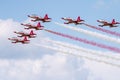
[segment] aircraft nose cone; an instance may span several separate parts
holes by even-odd
[[[20,24],[23,25],[23,23]]]
[[[30,15],[26,15],[29,17],[30,17]]]
[[[10,40],[10,38],[7,39]]]
[[[97,20],[98,23],[100,20]]]

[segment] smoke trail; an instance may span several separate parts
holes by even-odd
[[[106,52],[97,51],[85,48],[78,46],[70,44],[64,42],[64,43],[59,41],[49,40],[51,39],[47,40],[49,39],[43,41],[47,42],[46,41],[51,43],[54,44],[59,45],[60,47],[60,45],[64,47],[70,48],[71,49],[75,49],[77,51],[81,51],[89,54],[96,55],[98,56],[107,58],[116,60],[120,60],[120,58],[106,55],[105,56]],[[103,55],[103,53],[104,53],[104,54]]]
[[[113,35],[120,37],[120,33],[118,33],[114,31],[107,30],[99,27],[93,26],[85,23],[83,24],[89,27],[103,32]]]
[[[70,26],[64,24],[56,23],[57,24],[64,27],[77,31],[85,34],[88,35],[102,39],[109,41],[114,42],[118,44],[120,44],[120,39],[110,37],[106,35],[101,34],[99,33],[86,30],[83,29]]]
[[[76,37],[75,37],[65,34],[53,31],[45,29],[44,30],[46,31],[57,35],[71,39],[82,42],[88,44],[102,48],[103,48],[116,52],[120,53],[120,49],[118,48],[113,47],[102,44],[97,43],[92,41],[88,41],[88,40]]]
[[[106,61],[96,59],[86,56],[74,54],[70,52],[59,48],[47,46],[48,45],[35,44],[34,45],[46,48],[60,52],[64,54],[68,54],[74,56],[81,58],[87,59],[88,60],[95,61],[101,63],[108,64],[112,66],[115,66],[120,68],[120,65],[111,63]]]

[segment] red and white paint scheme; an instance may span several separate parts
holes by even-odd
[[[101,27],[105,26],[114,27],[118,27],[117,24],[120,24],[120,22],[116,22],[114,18],[112,21],[113,22],[108,22],[104,20],[97,20],[97,22],[104,24],[102,25],[98,25]]]
[[[43,18],[39,16],[32,15],[28,15],[28,17],[32,18],[34,20],[30,20],[34,22],[38,21],[47,22],[51,22],[51,18],[48,17],[48,14],[45,14],[45,16]]]
[[[19,34],[17,37],[22,37],[26,36],[30,38],[35,38],[36,36],[36,35],[33,31],[32,29],[29,33],[23,32],[24,31],[18,32],[14,31],[14,33]]]
[[[10,40],[11,40],[13,44],[14,43],[19,43],[26,44],[30,43],[30,40],[28,40],[27,36],[23,36],[25,37],[22,39],[18,39],[17,37],[9,38],[7,39]]]
[[[69,22],[64,22],[64,24],[68,24],[73,23],[76,25],[81,24],[83,24],[84,20],[81,19],[79,15],[77,19],[68,18],[64,18],[64,17],[60,19],[63,19],[64,20]]]
[[[20,24],[27,27],[23,29],[32,29],[39,30],[43,30],[44,26],[41,25],[39,21],[37,24],[37,25],[25,24],[22,23]]]

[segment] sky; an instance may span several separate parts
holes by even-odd
[[[93,36],[75,31],[56,24],[54,23],[57,22],[63,25],[64,21],[60,18],[63,17],[70,17],[74,19],[75,19],[79,16],[86,21],[84,22],[86,23],[98,27],[99,23],[95,20],[101,19],[105,19],[104,20],[110,21],[114,19],[119,22],[120,22],[119,16],[120,12],[119,10],[120,6],[119,4],[120,2],[119,0],[94,0],[90,1],[86,0],[82,1],[83,0],[62,0],[58,1],[54,0],[49,1],[45,0],[41,1],[42,0],[20,0],[18,1],[14,0],[10,1],[6,0],[1,0],[0,3],[0,46],[0,80],[56,80],[120,80],[120,66],[115,67],[116,64],[120,65],[120,54],[110,50],[89,45],[90,44],[85,44],[81,42],[73,40],[56,35],[50,33],[43,30],[39,31],[34,31],[37,35],[37,37],[33,39],[30,39],[30,44],[13,44],[7,39],[13,37],[17,36],[12,32],[15,31],[22,31],[29,32],[29,30],[25,30],[23,26],[19,24],[22,23],[30,23],[34,25],[38,24],[30,21],[31,19],[26,16],[28,15],[35,14],[40,16],[44,16],[46,13],[51,19],[52,17],[52,22],[46,23],[42,23],[41,21],[41,25],[45,26],[45,30],[46,29],[66,34],[84,39],[85,39],[110,46],[118,48],[120,48],[119,43],[115,43],[115,41],[109,41],[98,38],[95,36]],[[85,30],[99,33],[116,39],[119,41],[120,37],[119,37],[90,28],[84,25],[78,25],[70,24],[69,26],[75,27],[76,28],[80,28]],[[119,27],[114,28],[110,28],[108,26],[102,28],[105,29],[112,31],[119,32]],[[108,55],[106,56],[111,56],[112,58],[107,57],[104,57],[97,54]],[[115,60],[114,61],[113,57],[115,57],[119,58],[119,59]],[[97,55],[92,55],[88,53],[93,53]],[[86,52],[80,50],[87,50]]]

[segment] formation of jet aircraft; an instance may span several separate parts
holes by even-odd
[[[20,24],[26,27],[23,29],[27,30],[31,30],[27,33],[28,32],[18,31],[14,31],[15,34],[17,34],[17,37],[8,38],[9,41],[10,39],[12,43],[19,43],[26,44],[30,43],[30,39],[29,41],[28,38],[35,38],[37,34],[35,33],[34,33],[33,29],[36,30],[43,30],[44,29],[44,25],[43,27],[40,22],[38,22],[37,25],[35,25],[28,23],[24,23],[26,24],[22,23]],[[35,19],[30,21],[36,22],[38,21],[45,22],[51,22],[51,18],[49,18],[47,14],[44,16],[44,18],[38,16],[30,15],[32,16],[28,15],[28,17]]]
[[[44,23],[45,22],[51,22],[51,18],[48,17],[48,13],[47,15],[46,13],[44,17],[42,17],[35,15],[28,15],[29,18],[33,18],[32,19],[31,21],[36,22],[38,23],[35,25],[28,23],[22,23],[20,24],[26,27],[23,29],[27,30],[31,30],[27,33],[22,31],[20,32],[21,31],[16,32],[18,31],[14,31],[15,34],[17,34],[17,37],[8,38],[8,40],[11,40],[13,44],[14,43],[19,43],[26,44],[30,43],[30,39],[29,41],[28,38],[35,38],[37,34],[35,33],[34,33],[33,29],[37,31],[38,30],[43,30],[44,28],[45,27],[41,25],[40,21]],[[79,15],[77,18],[78,19],[73,19],[68,17],[68,18],[64,17],[60,18],[63,20],[68,21],[63,23],[65,24],[72,24],[72,23],[76,25],[79,25],[84,24],[85,20],[81,19]],[[100,23],[103,25],[97,25],[101,27],[108,26],[111,28],[114,27],[118,27],[117,23],[118,24],[120,24],[120,22],[116,22],[114,18],[111,22],[110,22],[103,20],[98,20],[96,21]]]

